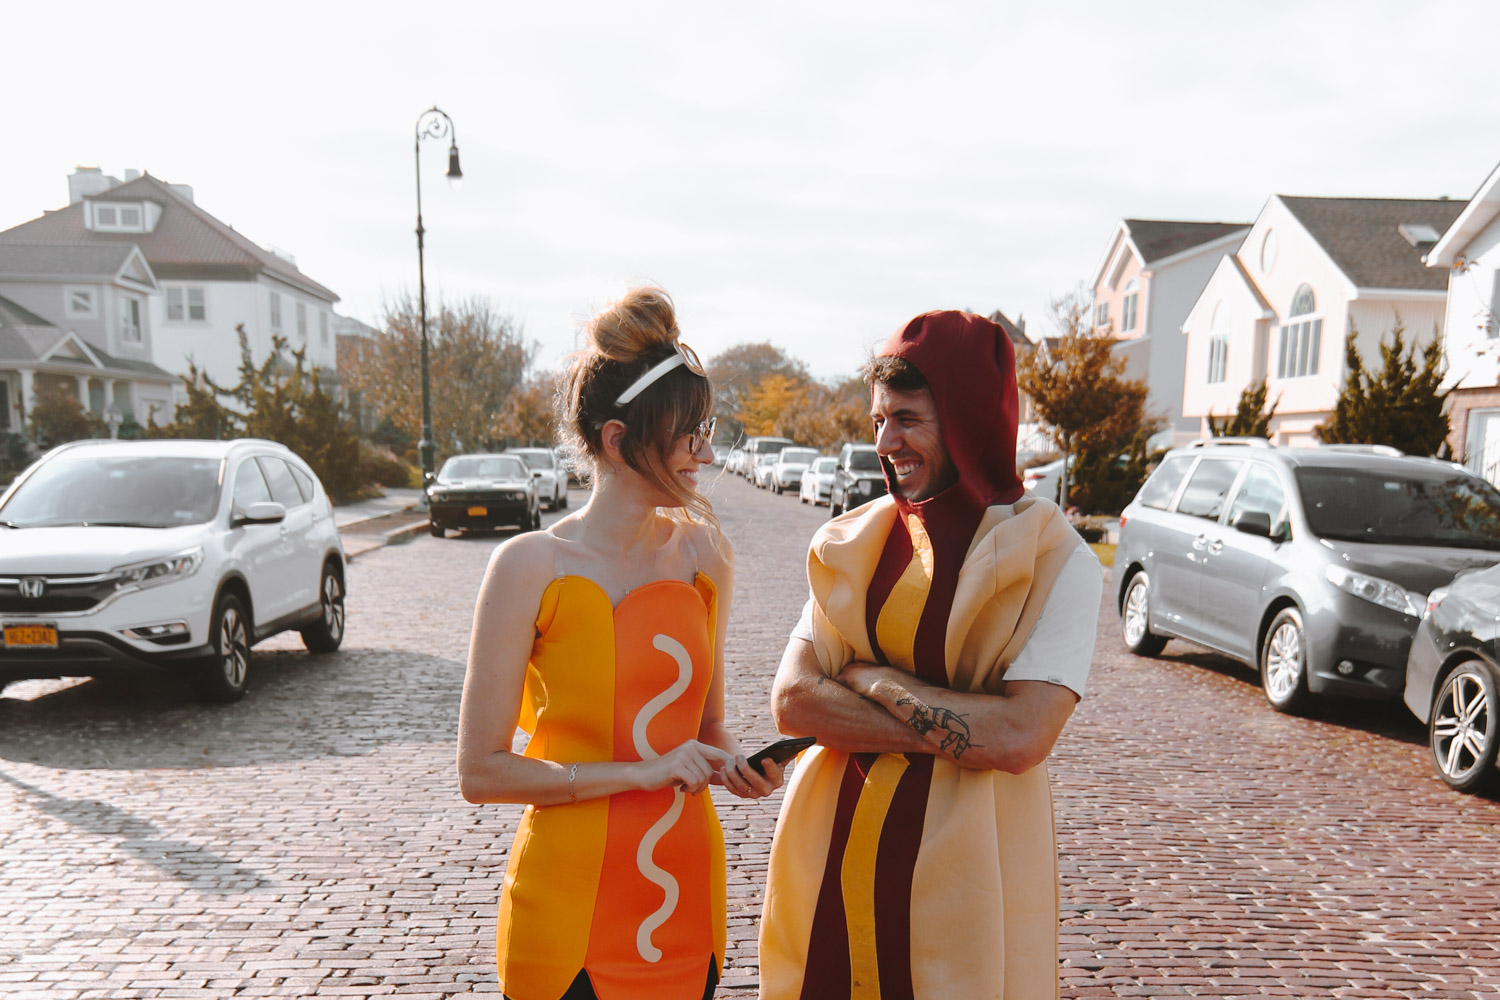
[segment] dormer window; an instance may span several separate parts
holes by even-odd
[[[1125,288],[1125,296],[1122,302],[1122,316],[1121,327],[1122,331],[1135,331],[1137,322],[1137,309],[1138,283],[1137,279],[1132,279]]]
[[[96,203],[92,205],[93,213],[93,230],[103,232],[145,232],[143,207],[138,203]]]

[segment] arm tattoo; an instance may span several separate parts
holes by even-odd
[[[942,707],[932,708],[909,694],[897,699],[896,706],[911,706],[912,714],[906,721],[911,728],[957,760],[970,749],[980,745],[972,743],[970,730],[962,715]]]

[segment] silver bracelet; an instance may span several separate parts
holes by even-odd
[[[576,774],[579,766],[578,762],[571,765],[568,775],[568,790],[571,803],[577,803],[577,799],[575,787],[575,782]]]

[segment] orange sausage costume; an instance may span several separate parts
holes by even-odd
[[[760,941],[763,1000],[949,999],[1051,1000],[1057,996],[1057,874],[1051,798],[1045,763],[1019,775],[962,767],[937,754],[845,753],[818,746],[805,753],[788,786],[772,847]],[[918,504],[893,494],[827,522],[814,538],[809,557],[813,642],[821,667],[831,677],[854,659],[901,668],[930,684],[968,692],[1002,693],[1007,668],[1026,643],[1062,568],[1083,544],[1054,503],[1024,496],[1014,465],[1017,405],[1012,346],[1000,327],[971,313],[945,312],[920,315],[876,352],[905,358],[924,375],[936,403],[943,442],[960,476],[957,484]],[[1093,632],[1098,594],[1093,607],[1079,608],[1077,625]]]
[[[497,927],[498,972],[503,993],[513,1000],[555,1000],[590,986],[600,1000],[698,1000],[723,966],[726,930],[725,863],[722,833],[709,794],[669,789],[633,791],[575,804],[527,808],[510,853]],[[712,674],[717,601],[713,583],[700,573],[693,586],[676,580],[657,581],[630,592],[615,609],[600,586],[578,575],[557,577],[543,593],[526,677],[520,724],[530,735],[525,756],[558,761],[635,761],[648,759],[697,736]]]

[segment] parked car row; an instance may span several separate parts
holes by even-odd
[[[759,488],[769,489],[778,494],[796,490],[801,503],[828,504],[833,517],[886,493],[887,488],[880,460],[873,444],[844,444],[837,456],[819,454],[816,449],[797,446],[783,438],[749,438],[743,446],[728,451],[723,459],[726,471],[743,476]]]
[[[1225,441],[1169,451],[1123,513],[1113,569],[1124,644],[1137,655],[1156,656],[1171,639],[1185,639],[1257,668],[1267,702],[1280,712],[1304,713],[1323,697],[1403,700],[1429,728],[1429,744],[1438,772],[1451,786],[1469,791],[1494,779],[1497,742],[1497,672],[1496,625],[1500,599],[1500,491],[1452,462],[1406,456],[1378,445],[1275,449],[1261,443]]]

